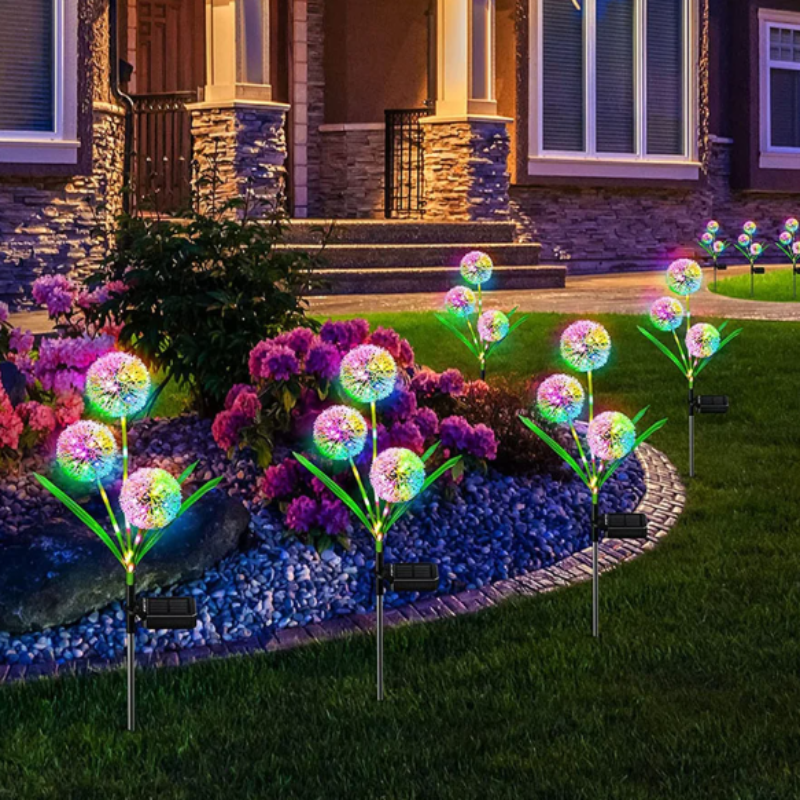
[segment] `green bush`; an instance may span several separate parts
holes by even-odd
[[[298,251],[279,248],[287,223],[281,214],[259,219],[249,218],[244,202],[232,201],[213,214],[191,211],[180,220],[122,214],[118,219],[112,247],[101,268],[87,279],[91,288],[118,281],[125,282],[125,291],[112,291],[108,299],[88,312],[99,325],[116,319],[122,326],[119,340],[165,376],[164,384],[172,379],[191,391],[200,412],[207,415],[219,410],[231,385],[248,382],[248,353],[259,341],[302,324],[310,328],[313,323],[305,318],[305,300],[318,257]]]

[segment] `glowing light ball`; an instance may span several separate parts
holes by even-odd
[[[507,316],[500,311],[494,310],[486,310],[480,317],[477,324],[478,333],[482,341],[491,343],[495,343],[504,339],[507,335],[509,331],[509,320]]]
[[[473,291],[467,287],[461,286],[457,286],[447,292],[444,301],[444,308],[451,314],[459,318],[466,318],[475,312],[477,300]]]
[[[421,459],[413,452],[404,448],[390,448],[379,455],[373,463],[370,472],[370,481],[376,495],[383,500],[392,503],[407,502],[417,496],[421,490],[425,480],[425,467]]]
[[[329,459],[339,461],[356,457],[361,453],[365,445],[367,433],[367,424],[363,416],[357,411],[347,406],[339,405],[328,409],[318,416],[313,427],[313,436],[315,444],[323,456]]]
[[[800,227],[800,223],[796,218],[791,218],[786,221],[785,226],[786,230],[792,233],[797,232]]]
[[[714,220],[712,220],[707,223],[707,231],[712,234],[716,234],[719,230],[720,226],[718,222]]]
[[[682,296],[687,296],[696,293],[701,288],[702,282],[702,271],[699,265],[695,261],[688,259],[680,259],[673,262],[667,270],[666,282],[669,289],[675,293]]]
[[[394,390],[397,373],[397,366],[391,354],[385,349],[372,345],[361,345],[349,352],[342,361],[340,371],[340,379],[345,392],[355,400],[362,402],[374,402],[387,398]]]
[[[779,239],[782,244],[787,245],[793,242],[793,237],[792,233],[788,231],[783,231],[780,235]]]
[[[763,246],[759,243],[753,243],[750,247],[750,253],[754,256],[758,256],[762,254],[763,250]]]
[[[698,323],[690,328],[686,337],[686,343],[689,353],[696,358],[707,358],[712,356],[718,351],[720,344],[720,333],[714,326],[706,323]]]
[[[715,241],[713,248],[715,253],[720,254],[725,251],[725,246],[724,242],[719,241]]]
[[[757,230],[757,226],[755,222],[751,221],[744,222],[743,228],[744,232],[752,236]]]
[[[91,421],[80,421],[66,428],[58,438],[56,450],[57,464],[71,479],[82,482],[101,480],[109,475],[114,468],[118,453],[117,444],[113,433],[107,426]]]
[[[585,394],[582,386],[578,380],[571,376],[560,374],[556,374],[546,379],[539,387],[537,393],[537,406],[539,411],[544,418],[552,423],[559,424],[571,422],[578,418],[584,406]]]
[[[682,324],[685,314],[684,306],[677,299],[669,297],[664,297],[654,302],[650,310],[650,318],[652,323],[658,330],[666,332],[674,331]]]
[[[751,241],[751,237],[749,235],[742,233],[738,238],[739,244],[744,246],[749,245]]]
[[[129,354],[120,352],[112,352],[96,361],[88,370],[86,382],[86,395],[91,405],[104,415],[113,418],[119,418],[132,415],[143,409],[147,402],[150,392],[150,378],[147,369],[141,360]]]
[[[800,255],[800,242],[795,242],[792,247],[792,251],[794,255]]]
[[[166,527],[177,517],[181,504],[181,486],[174,477],[163,469],[153,469],[145,468],[134,472],[123,486],[120,495],[120,506],[127,522],[131,525],[144,530],[158,529]]]
[[[711,244],[714,240],[713,233],[707,232],[701,235],[701,242],[707,245]]]
[[[607,462],[615,461],[624,458],[632,451],[636,440],[635,426],[627,416],[618,412],[606,412],[596,417],[589,425],[587,433],[587,439],[591,453],[594,457]]]
[[[493,263],[490,257],[485,253],[478,251],[474,251],[469,253],[461,260],[460,269],[462,277],[469,283],[473,285],[480,285],[488,281],[491,277],[493,270]]]
[[[562,335],[560,345],[561,354],[565,361],[574,369],[580,372],[588,372],[600,368],[606,364],[610,356],[611,342],[608,332],[602,325],[591,321],[577,321],[569,326]]]

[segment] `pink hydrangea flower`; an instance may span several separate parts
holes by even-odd
[[[412,347],[407,339],[402,339],[400,343],[399,352],[397,360],[399,366],[408,369],[413,368],[415,361],[415,355]]]
[[[17,409],[17,412],[22,419],[27,422],[28,426],[37,433],[51,433],[56,429],[57,423],[56,415],[53,409],[46,405],[33,401],[21,404]]]
[[[76,286],[69,278],[63,275],[50,275],[37,278],[32,287],[32,294],[36,303],[46,306],[49,316],[53,318],[67,313],[71,310],[78,293]]]
[[[378,326],[368,339],[368,343],[387,350],[396,361],[399,357],[400,353],[401,341],[400,337],[394,330]]]
[[[9,336],[9,349],[20,355],[26,355],[32,350],[34,343],[34,336],[30,330],[23,331],[21,328],[15,327],[11,332]]]
[[[4,388],[0,384],[0,447],[7,447],[13,450],[17,450],[19,443],[19,439],[24,429],[24,423],[14,408]]]
[[[260,490],[268,501],[288,496],[295,490],[298,482],[298,475],[293,462],[287,460],[279,464],[268,467],[265,471],[260,483]]]
[[[80,394],[73,391],[57,396],[55,414],[57,422],[60,427],[66,427],[73,424],[81,419],[85,409],[84,402]]]

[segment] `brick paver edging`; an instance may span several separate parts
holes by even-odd
[[[472,612],[497,604],[510,595],[531,596],[588,580],[591,576],[591,548],[587,548],[552,565],[478,589],[416,601],[403,607],[386,610],[385,619],[387,627],[451,617]],[[649,533],[647,541],[611,540],[602,542],[599,548],[601,572],[606,572],[654,547],[672,529],[685,505],[685,491],[676,469],[664,454],[649,445],[642,445],[636,453],[644,469],[646,492],[636,510],[649,518]],[[138,655],[137,662],[140,666],[177,666],[219,657],[288,649],[299,645],[328,640],[347,634],[375,631],[375,613],[369,613],[331,619],[319,624],[281,629],[276,634],[258,633],[249,639],[181,650]],[[123,660],[90,658],[61,664],[0,665],[0,683],[60,675],[99,671],[121,667]]]

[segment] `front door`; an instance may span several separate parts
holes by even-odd
[[[189,112],[184,107],[197,99],[199,89],[205,82],[204,0],[138,0],[135,10],[137,35],[134,52],[133,95],[134,104],[133,183],[134,197],[138,209],[173,214],[187,207],[190,200],[192,150]]]

